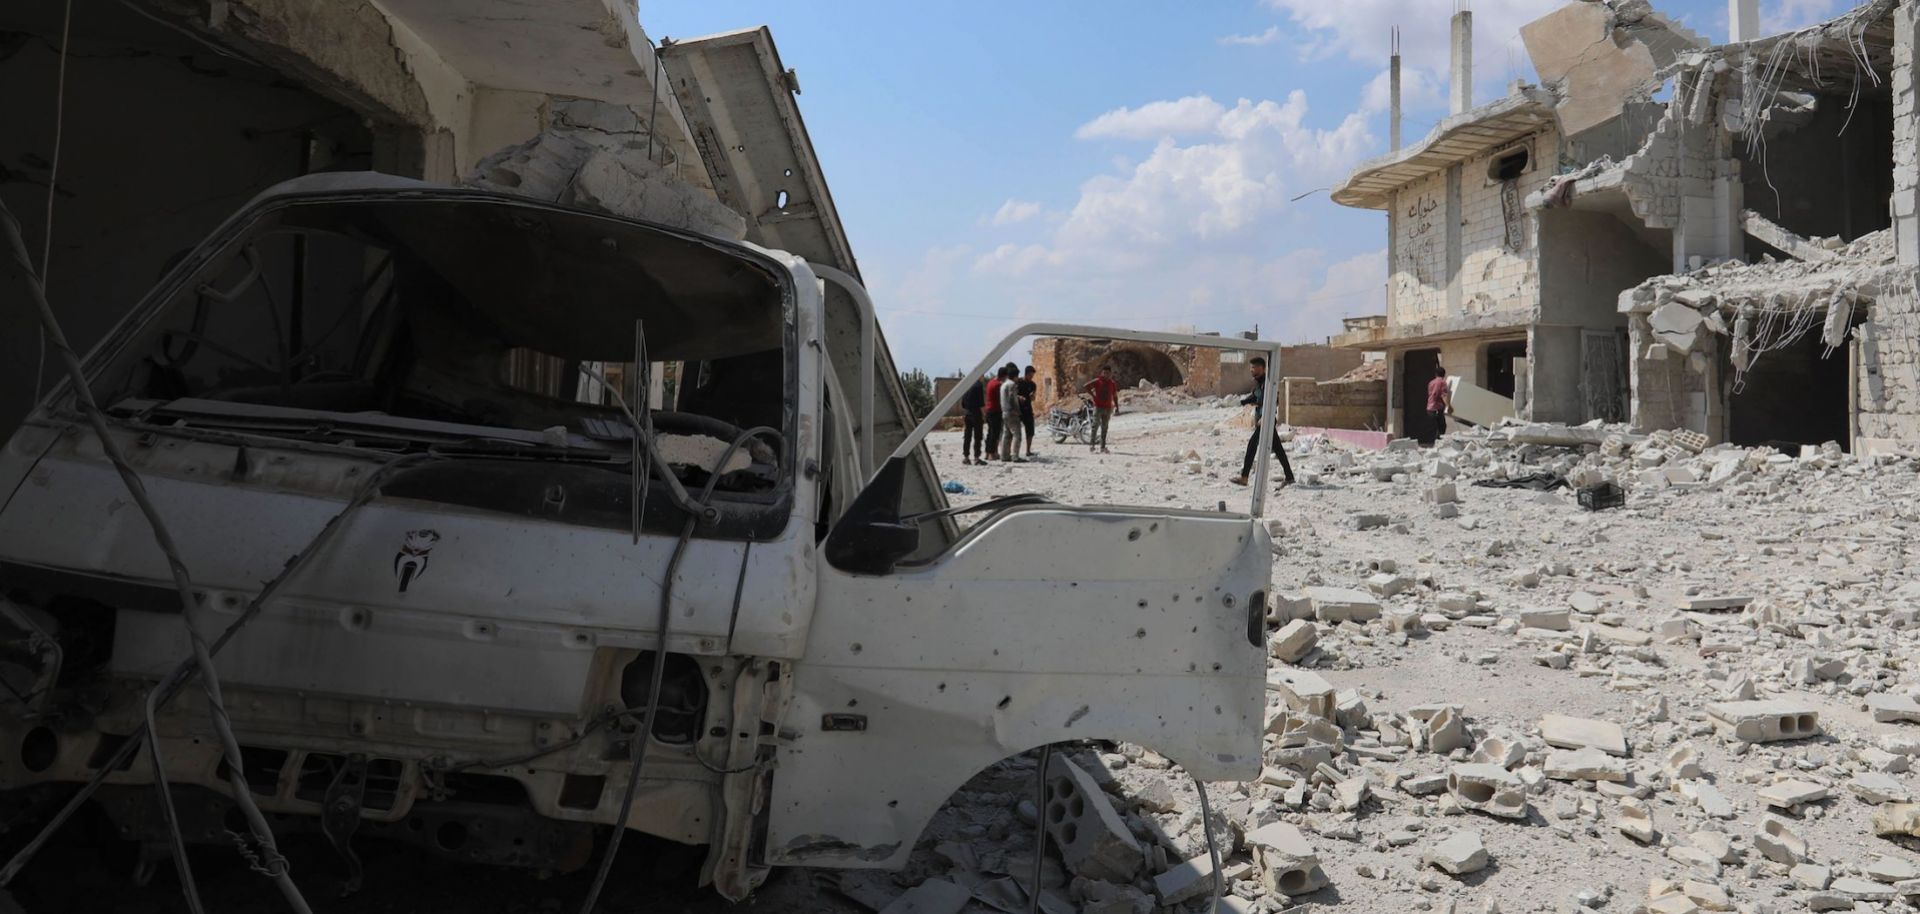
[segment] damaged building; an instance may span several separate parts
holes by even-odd
[[[1114,380],[1123,390],[1146,385],[1157,388],[1181,388],[1192,397],[1210,397],[1245,393],[1254,389],[1246,352],[1209,347],[1177,346],[1149,342],[1042,337],[1034,342],[1030,355],[1036,370],[1036,406],[1043,410],[1062,399],[1070,399],[1096,376],[1103,365],[1111,368]],[[1281,346],[1281,363],[1283,375],[1320,382],[1335,379],[1359,367],[1364,357],[1359,352],[1318,345]],[[1236,337],[1247,340],[1258,339],[1256,332],[1242,332]]]
[[[1520,33],[1541,81],[1478,107],[1471,103],[1471,13],[1457,14],[1451,115],[1421,141],[1400,149],[1396,102],[1395,151],[1360,165],[1334,192],[1336,203],[1388,211],[1390,263],[1385,321],[1337,337],[1340,344],[1389,354],[1389,429],[1407,437],[1425,433],[1421,397],[1436,364],[1467,383],[1512,399],[1512,414],[1530,422],[1628,422],[1637,429],[1688,428],[1715,442],[1805,444],[1913,436],[1912,375],[1901,368],[1909,327],[1917,192],[1912,74],[1913,3],[1874,0],[1828,22],[1761,40],[1750,6],[1735,6],[1733,42],[1714,46],[1635,0],[1579,0],[1524,27]]]

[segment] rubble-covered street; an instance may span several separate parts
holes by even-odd
[[[1912,757],[1920,752],[1920,680],[1910,667],[1920,629],[1909,531],[1920,521],[1920,476],[1909,456],[1845,457],[1817,449],[1803,458],[1725,446],[1696,453],[1679,437],[1536,426],[1517,438],[1591,437],[1590,449],[1512,444],[1515,431],[1457,433],[1436,449],[1359,452],[1313,437],[1288,444],[1299,482],[1268,502],[1275,549],[1271,671],[1266,773],[1256,785],[1211,785],[1234,910],[1449,911],[1706,911],[1904,910],[1920,889],[1920,856],[1885,829],[1914,830]],[[1111,455],[1046,442],[1030,464],[958,467],[958,433],[935,436],[937,462],[970,490],[955,503],[1029,490],[1069,503],[1165,504],[1205,509],[1248,496],[1229,482],[1247,431],[1245,411],[1210,402],[1173,412],[1124,414],[1115,421]],[[858,874],[854,894],[881,910],[888,895],[932,878],[972,889],[971,911],[1013,910],[1001,882],[1025,877],[1032,758],[1014,761],[957,796],[903,875]],[[1061,910],[1150,911],[1162,867],[1208,858],[1192,783],[1164,760],[1126,745],[1073,752],[1152,862],[1120,890],[1049,869]],[[1543,472],[1626,481],[1624,507],[1584,511],[1569,492],[1474,486]]]

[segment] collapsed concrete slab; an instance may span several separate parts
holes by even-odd
[[[654,163],[640,150],[606,148],[570,131],[546,130],[527,142],[500,150],[482,160],[462,183],[467,186],[585,208],[738,240],[746,235],[746,220],[705,191],[679,179],[673,172]]]
[[[1539,725],[1543,740],[1550,746],[1566,749],[1592,748],[1616,756],[1627,756],[1627,745],[1623,730],[1617,725],[1609,722],[1550,714],[1542,718]]]

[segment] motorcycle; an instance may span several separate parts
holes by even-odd
[[[1084,393],[1079,396],[1078,408],[1072,408],[1056,405],[1049,410],[1048,426],[1056,444],[1064,443],[1070,438],[1082,444],[1090,444],[1091,440],[1094,411],[1091,398]]]

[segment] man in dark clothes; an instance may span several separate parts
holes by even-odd
[[[984,420],[985,392],[983,380],[976,380],[963,395],[960,402],[963,412],[963,466],[984,462]]]
[[[1026,456],[1033,457],[1033,444],[1035,436],[1034,398],[1037,392],[1036,365],[1027,365],[1023,376],[1017,381],[1019,401],[1020,420],[1025,432]]]
[[[1255,406],[1253,431],[1248,441],[1241,473],[1230,481],[1237,485],[1246,485],[1252,473],[1259,443],[1261,411],[1267,381],[1266,362],[1263,357],[1254,357],[1248,363],[1255,385],[1254,390],[1241,400],[1242,405],[1251,405]],[[1284,475],[1283,487],[1295,483],[1295,478],[1276,429],[1271,445],[1272,454],[1280,460]]]
[[[1000,440],[1003,435],[1003,418],[1000,411],[1000,402],[999,389],[1006,379],[1005,367],[995,368],[992,378],[986,382],[984,389],[985,406],[984,413],[986,424],[986,455],[988,459],[1000,460]]]

